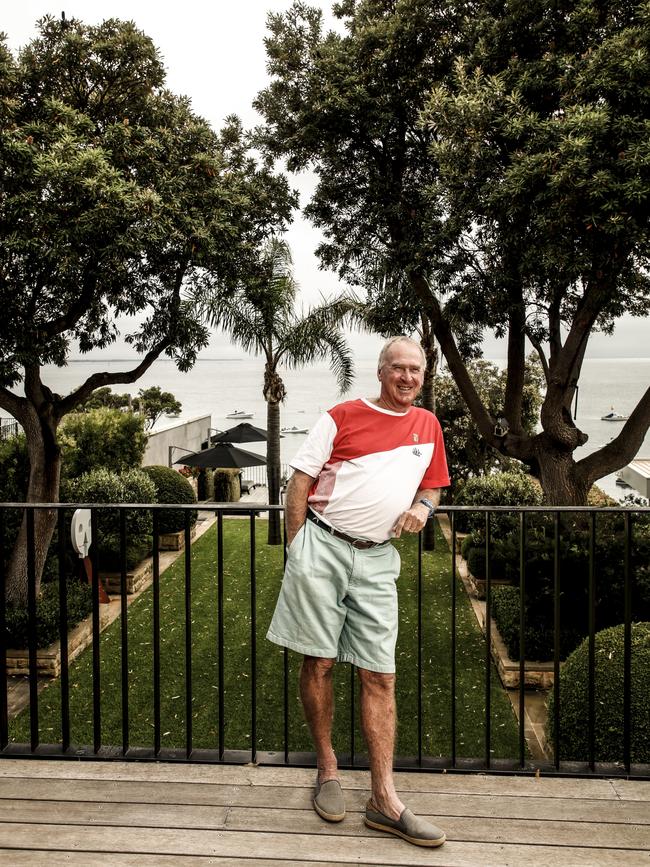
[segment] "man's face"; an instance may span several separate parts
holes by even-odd
[[[391,346],[386,355],[378,374],[381,385],[380,399],[385,407],[396,412],[404,412],[410,407],[422,388],[424,372],[421,352],[415,345],[405,342],[397,342]]]

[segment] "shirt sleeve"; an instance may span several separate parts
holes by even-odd
[[[337,428],[332,416],[328,413],[324,413],[318,420],[294,457],[290,460],[290,465],[293,469],[298,470],[314,478],[318,477],[323,467],[331,455]]]
[[[439,421],[434,416],[434,447],[431,461],[420,484],[420,488],[437,488],[446,487],[450,485],[446,455],[442,431]]]

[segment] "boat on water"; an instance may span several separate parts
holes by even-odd
[[[236,410],[226,415],[226,418],[233,419],[242,419],[253,418],[253,413],[240,410]]]
[[[629,416],[620,414],[614,410],[613,406],[608,414],[601,416],[601,420],[615,422],[628,420]]]
[[[281,428],[281,434],[304,434],[308,433],[309,429],[307,428],[299,428],[295,426],[289,427]]]

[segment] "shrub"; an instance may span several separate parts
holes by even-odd
[[[154,483],[156,490],[156,500],[160,503],[196,503],[197,499],[192,486],[183,475],[171,468],[163,466],[148,466],[142,468],[142,472]],[[185,528],[186,512],[179,509],[169,509],[159,512],[159,530],[160,534],[177,532]],[[190,523],[193,527],[197,519],[197,512],[193,510],[190,513]]]
[[[96,469],[109,467],[114,473],[141,466],[148,438],[144,432],[144,416],[105,407],[68,415],[62,424],[59,437],[62,449],[64,475],[68,478],[74,478]]]
[[[498,586],[493,588],[491,610],[492,616],[512,660],[518,660],[520,643],[520,588],[509,586]],[[525,658],[540,661],[546,661],[552,658],[554,645],[554,630],[552,617],[545,616],[546,612],[539,613],[538,607],[527,599],[524,632]],[[560,635],[560,655],[565,657],[577,646],[583,635],[562,615]]]
[[[199,473],[197,481],[197,492],[198,500],[214,500],[214,474],[212,470],[202,468]]]
[[[59,590],[58,579],[42,585],[42,591],[36,602],[37,647],[41,648],[47,646],[59,638]],[[71,629],[88,616],[92,609],[92,593],[90,585],[76,578],[70,578],[67,583],[68,628]],[[26,648],[28,644],[28,613],[26,607],[15,607],[9,603],[6,610],[6,622],[7,644],[11,649]]]
[[[69,502],[104,503],[156,503],[156,489],[152,480],[140,470],[129,470],[118,474],[106,469],[97,469],[67,483],[64,487],[65,499]],[[97,516],[97,551],[101,566],[105,569],[116,570],[120,568],[120,526],[119,509],[99,509]],[[133,568],[151,549],[152,518],[150,510],[139,509],[126,511],[127,568]]]
[[[510,471],[470,479],[459,488],[454,498],[455,505],[476,506],[534,506],[543,504],[543,496],[541,486],[533,477],[522,472]],[[491,533],[494,538],[498,538],[518,527],[518,517],[516,513],[492,514],[491,521]],[[485,515],[481,512],[457,513],[456,526],[459,531],[470,531],[475,530],[483,536],[485,529]]]
[[[20,434],[0,441],[0,502],[25,502],[27,489],[27,482],[29,475],[29,462],[24,434]],[[12,548],[20,527],[22,519],[22,511],[13,509],[1,509],[0,514],[0,527],[4,533],[4,554],[8,555]]]
[[[623,684],[624,628],[622,624],[598,632],[595,637],[595,678],[596,700],[595,735],[595,760],[605,762],[615,762],[623,760]],[[588,761],[588,638],[582,643],[568,658],[562,670],[560,686],[560,748],[562,760]],[[631,762],[636,763],[650,763],[650,684],[647,673],[650,669],[650,622],[632,623],[631,702]],[[554,738],[553,696],[550,698],[547,731],[551,743]]]
[[[240,471],[237,469],[223,468],[214,471],[214,500],[217,502],[235,502],[239,500],[241,496],[240,477]]]

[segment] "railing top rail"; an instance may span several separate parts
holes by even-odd
[[[269,504],[262,502],[249,503],[229,502],[216,502],[187,504],[171,503],[119,503],[44,503],[0,502],[0,508],[53,509],[76,509],[80,508],[95,509],[145,509],[160,510],[164,509],[212,511],[235,510],[245,512],[284,510],[284,505]],[[435,511],[447,514],[467,512],[522,513],[578,513],[576,512],[623,514],[627,512],[640,513],[650,513],[650,506],[635,506],[631,507],[624,505],[600,507],[588,506],[529,506],[453,505],[441,504]]]

